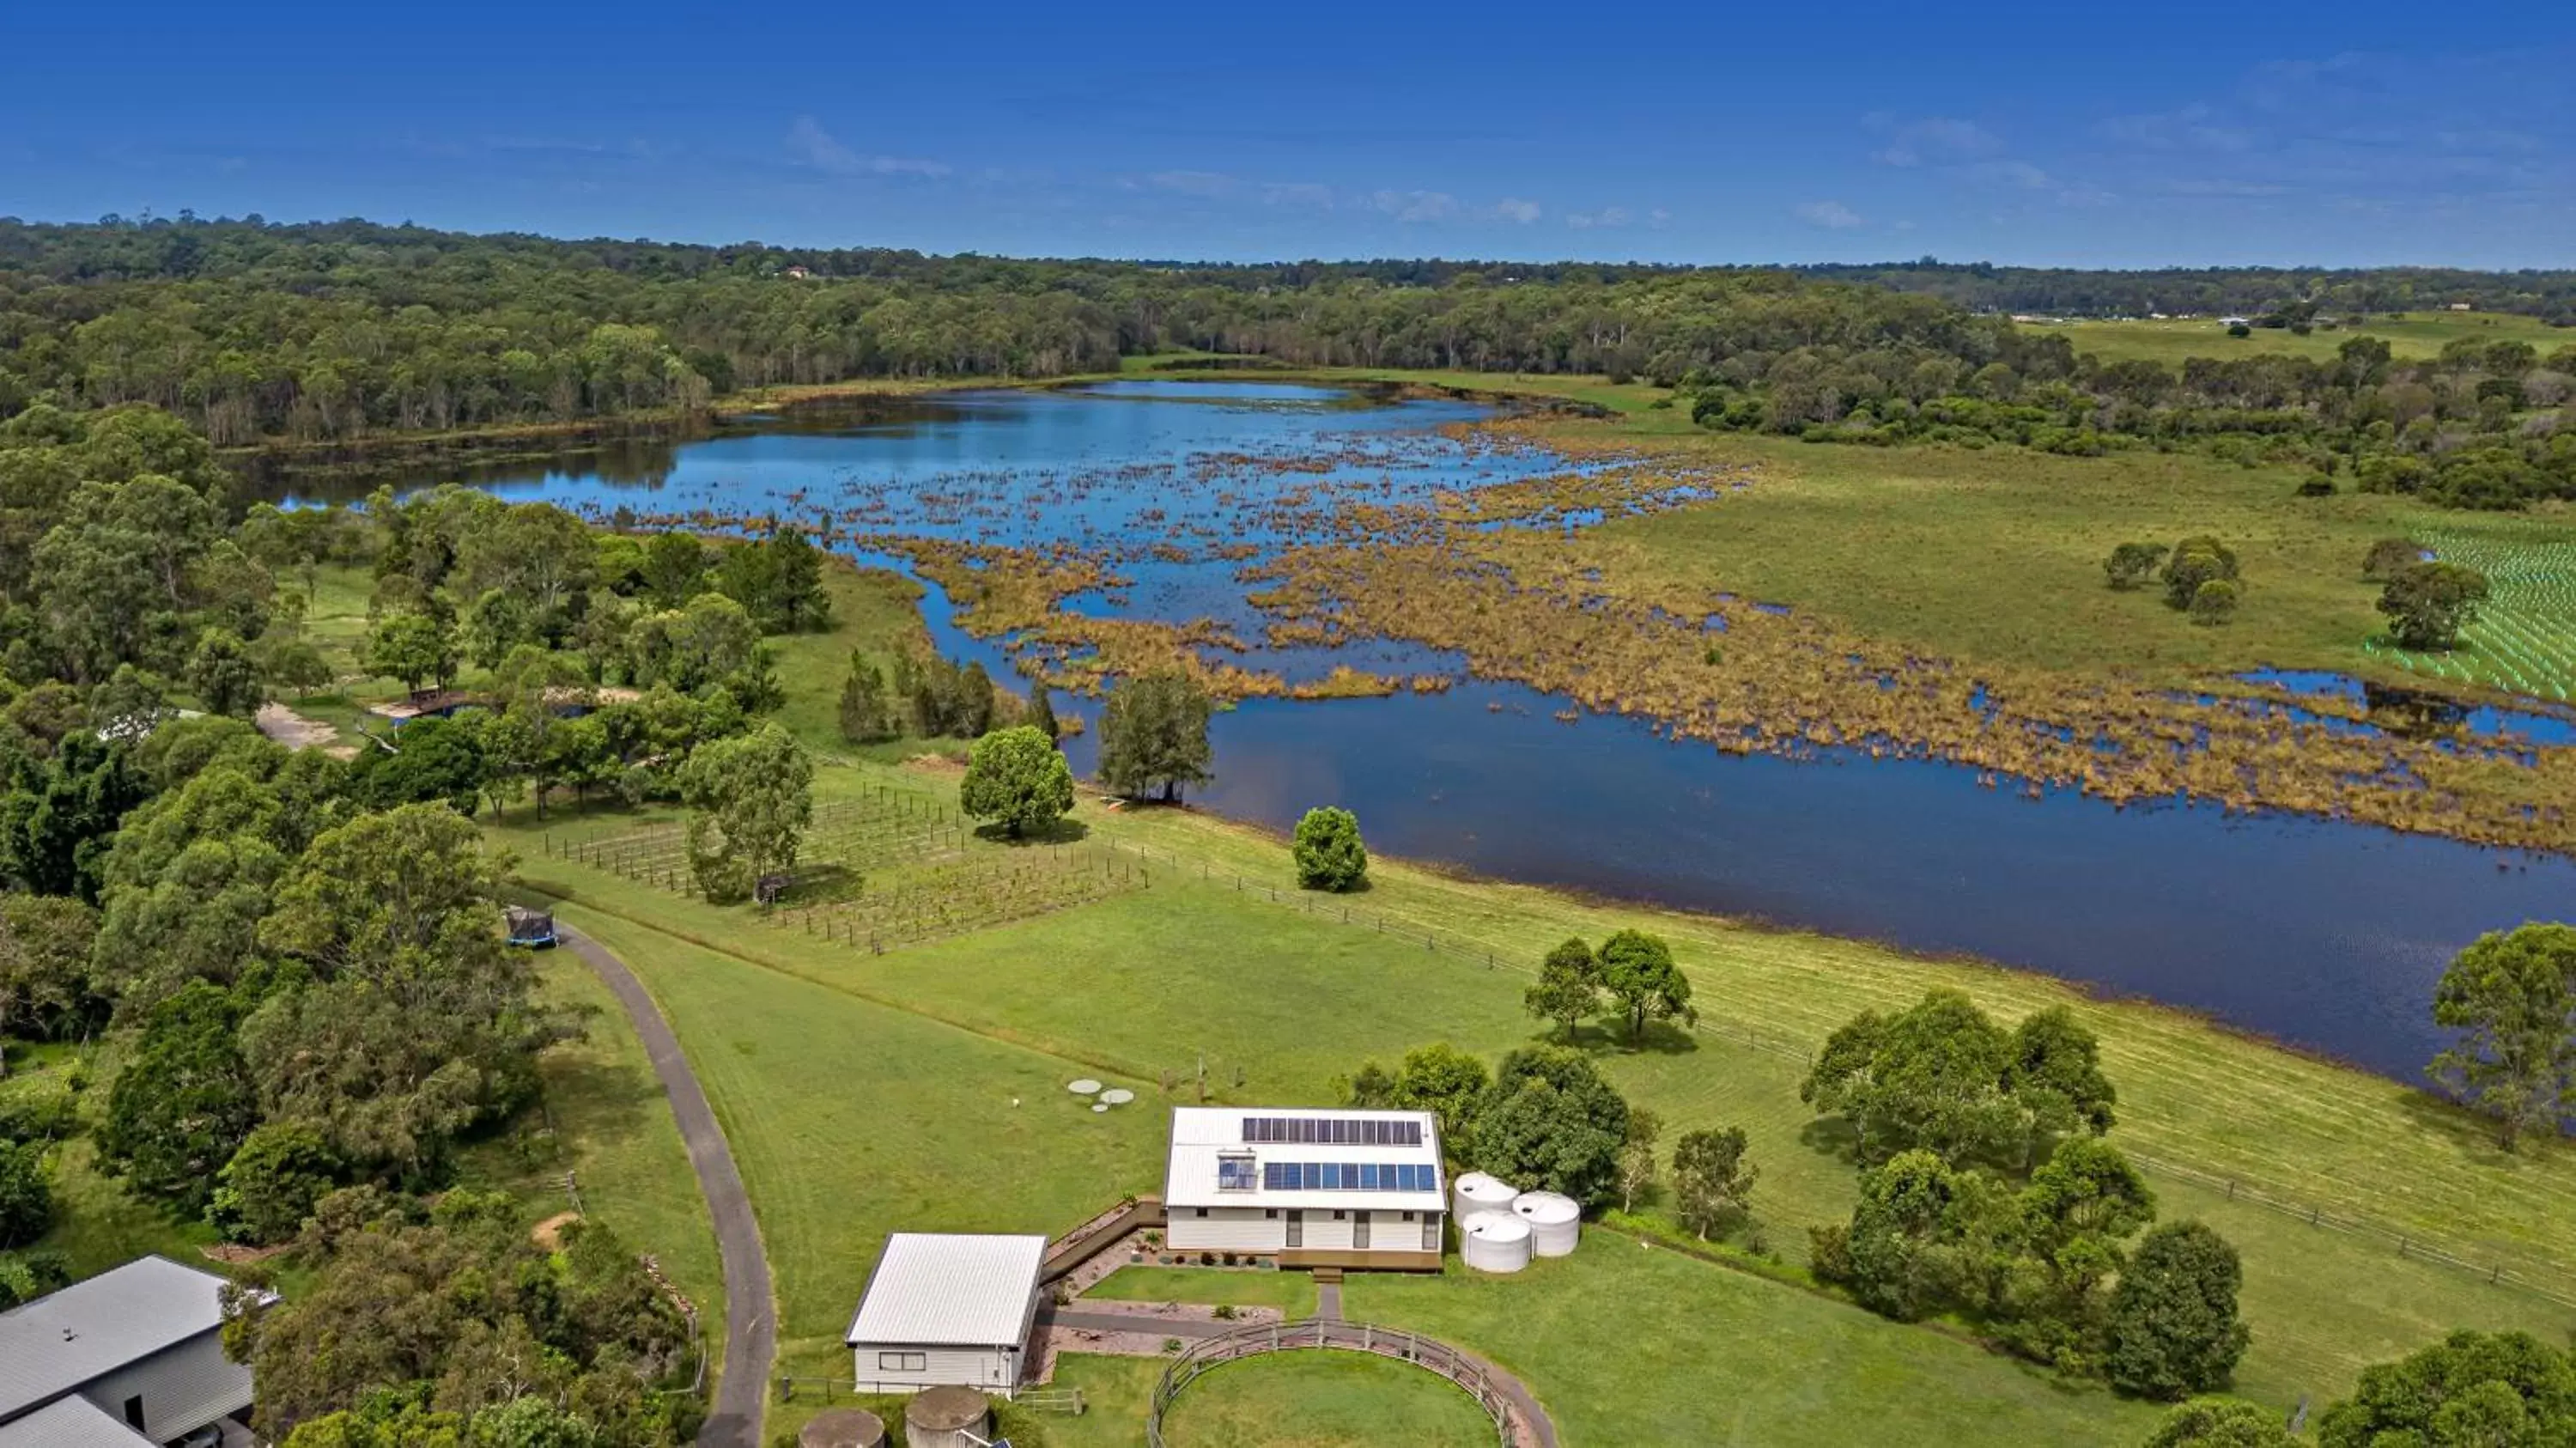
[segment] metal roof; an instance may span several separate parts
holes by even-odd
[[[997,1347],[1018,1345],[1033,1303],[1047,1242],[1043,1235],[891,1234],[844,1340],[850,1347],[869,1344]]]
[[[77,1393],[64,1395],[51,1404],[0,1425],[0,1448],[154,1448],[148,1440]]]
[[[17,1417],[105,1374],[220,1327],[222,1320],[218,1297],[224,1278],[156,1256],[147,1256],[0,1314],[0,1423]]]
[[[1164,1197],[1167,1207],[1230,1207],[1445,1211],[1446,1201],[1436,1117],[1430,1112],[1276,1107],[1175,1107]],[[1260,1162],[1412,1163],[1431,1166],[1434,1186],[1426,1191],[1325,1189],[1221,1188],[1218,1184],[1220,1158],[1247,1156],[1254,1160],[1253,1181],[1261,1181]],[[1421,1144],[1244,1143],[1243,1118],[1281,1116],[1338,1120],[1400,1120],[1420,1124]]]

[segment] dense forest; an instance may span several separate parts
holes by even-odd
[[[1701,421],[1851,441],[2005,442],[2071,452],[2182,446],[2350,474],[2363,484],[2484,508],[2576,495],[2576,454],[2559,428],[2576,350],[2462,343],[2429,363],[2398,363],[2366,340],[2321,363],[2280,356],[2101,365],[2058,338],[2018,329],[1997,308],[2108,312],[2241,309],[2292,322],[2460,300],[2541,313],[2576,309],[2576,273],[2189,271],[2094,273],[1935,264],[1762,270],[1411,261],[1230,266],[944,257],[886,249],[823,251],[463,234],[355,221],[287,226],[186,218],[61,227],[0,221],[0,419],[45,402],[74,410],[146,403],[182,416],[220,446],[572,421],[703,406],[738,387],[874,378],[1052,377],[1113,368],[1122,356],[1173,348],[1255,354],[1286,364],[1604,374],[1690,388]]]

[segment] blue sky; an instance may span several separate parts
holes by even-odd
[[[469,0],[442,6],[28,6],[0,56],[0,214],[52,220],[152,212],[407,220],[462,229],[998,252],[1232,259],[1417,255],[1737,262],[1938,257],[2065,265],[2441,263],[2496,267],[2576,265],[2576,5],[2508,4],[2443,13],[2366,4],[1623,7],[1020,5],[569,8]]]

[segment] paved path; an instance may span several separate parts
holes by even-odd
[[[1342,1318],[1342,1288],[1339,1282],[1317,1283],[1317,1316],[1326,1319],[1338,1320]]]
[[[616,995],[643,1044],[667,1096],[710,1212],[718,1242],[725,1286],[726,1346],[715,1402],[696,1439],[699,1448],[760,1448],[763,1410],[775,1352],[775,1326],[770,1274],[754,1214],[724,1135],[672,1031],[647,992],[625,965],[600,945],[558,923],[558,938],[580,956]]]

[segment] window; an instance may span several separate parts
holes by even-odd
[[[1336,1209],[1332,1211],[1332,1219],[1337,1221],[1346,1220],[1346,1213],[1340,1209]]]
[[[139,1394],[125,1399],[123,1403],[123,1415],[127,1423],[140,1433],[145,1427],[146,1422],[143,1399]]]
[[[905,1372],[921,1372],[926,1370],[927,1362],[926,1353],[912,1352],[882,1351],[878,1354],[880,1371]]]
[[[1194,1217],[1197,1219],[1206,1219],[1208,1216],[1208,1209],[1204,1207],[1194,1208]]]
[[[1278,1209],[1274,1208],[1265,1208],[1265,1219],[1274,1220],[1278,1219],[1279,1213]]]

